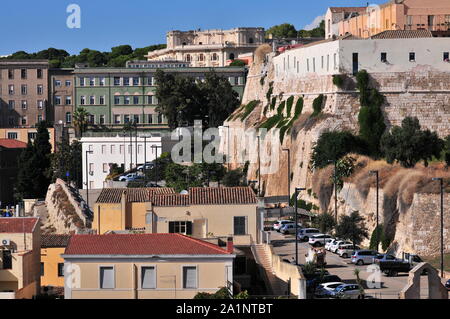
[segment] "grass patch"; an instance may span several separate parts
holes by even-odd
[[[279,123],[282,118],[279,114],[277,114],[268,119],[262,124],[261,124],[259,128],[264,128],[268,130],[272,129],[274,127]]]
[[[289,117],[291,116],[291,112],[294,100],[294,96],[290,96],[287,100],[286,102],[286,106],[287,116]]]
[[[315,117],[319,115],[322,111],[325,99],[323,94],[321,94],[316,98],[314,99],[313,104],[313,112],[311,116],[311,117]]]
[[[283,111],[284,111],[286,105],[286,101],[282,101],[278,107],[277,110],[277,114],[281,116],[283,115]]]

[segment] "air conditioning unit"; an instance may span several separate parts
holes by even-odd
[[[9,246],[10,244],[10,240],[8,239],[2,239],[1,241],[1,245],[4,246]]]

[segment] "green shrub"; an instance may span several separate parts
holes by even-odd
[[[273,127],[277,125],[282,118],[280,115],[277,114],[273,116],[265,121],[259,128],[264,128],[268,130],[272,129]]]
[[[333,75],[333,83],[336,87],[341,88],[342,88],[344,83],[344,79],[342,75],[338,74],[334,74],[336,75]]]
[[[271,101],[270,110],[274,110],[276,105],[277,99],[276,95],[275,97],[273,97]]]
[[[278,107],[277,110],[277,114],[281,116],[283,115],[283,111],[284,111],[286,105],[286,101],[282,101]]]
[[[287,117],[290,117],[291,115],[292,105],[293,107],[294,96],[290,96],[287,100],[286,103],[286,107]]]
[[[266,97],[267,101],[270,101],[273,91],[273,82],[270,82],[269,84],[269,88],[266,94]]]
[[[253,111],[260,102],[259,100],[252,100],[254,101],[250,101],[246,106],[245,105],[244,112],[241,117],[241,120],[245,120]]]
[[[313,114],[310,116],[314,117],[318,115],[322,112],[324,101],[324,96],[325,95],[321,94],[316,98],[314,99],[313,104]]]

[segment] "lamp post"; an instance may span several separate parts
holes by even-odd
[[[290,149],[283,149],[283,151],[287,152],[288,160],[288,180],[287,178],[288,186],[288,193],[287,191],[288,199],[288,204],[289,206],[290,196],[290,179],[291,171],[290,154]]]
[[[90,211],[89,202],[89,171],[88,158],[88,154],[92,154],[93,152],[94,151],[86,150],[85,163],[86,161],[86,199],[88,210],[89,211]]]
[[[146,176],[147,168],[146,152],[146,148],[147,138],[151,138],[152,136],[143,135],[142,137],[144,140],[144,164],[143,168],[144,174],[144,181],[145,185],[147,181],[147,174]]]
[[[258,142],[258,196],[261,196],[261,169],[260,152],[260,137],[259,135],[257,136]]]
[[[230,166],[231,162],[230,163],[231,158],[230,153],[230,127],[228,126],[224,126],[222,127],[227,128],[227,165],[228,171],[230,170]]]
[[[302,191],[306,190],[306,188],[297,188],[296,186],[295,191],[295,195],[294,199],[295,203],[294,202],[295,212],[295,218],[294,223],[295,221],[295,260],[297,266],[298,264],[298,221],[298,202],[297,200],[299,192]]]
[[[338,217],[337,206],[337,160],[330,160],[327,162],[335,164],[334,165],[334,176],[333,180],[334,184],[334,199],[335,203],[334,207],[335,215],[335,221],[337,226]]]
[[[444,191],[443,178],[432,178],[433,181],[439,181],[440,183],[440,195],[441,205],[440,231],[441,241],[440,245],[441,255],[441,260],[440,264],[441,272],[441,277],[444,278],[444,236],[443,232],[444,228],[444,216],[443,218],[444,212]]]
[[[158,166],[157,162],[158,156],[158,148],[161,148],[161,146],[156,145],[152,145],[151,147],[152,149],[156,149],[155,166],[155,183],[157,187],[158,185],[158,180],[159,182],[158,175]]]
[[[377,241],[377,250],[378,252],[380,237],[380,233],[378,228],[379,226],[379,171],[377,170],[373,170],[368,173],[373,174],[376,176],[376,223]]]

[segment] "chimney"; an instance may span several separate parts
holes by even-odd
[[[232,254],[234,253],[234,250],[233,237],[228,237],[227,240],[227,244],[226,248],[227,252],[228,252]]]

